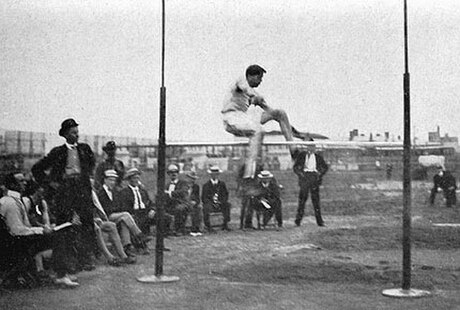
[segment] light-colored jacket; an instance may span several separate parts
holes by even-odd
[[[43,227],[32,227],[28,218],[26,208],[22,201],[21,201],[19,193],[12,191],[8,191],[7,196],[0,198],[0,213],[4,218],[6,224],[9,230],[12,235],[21,236],[37,234],[43,234]]]

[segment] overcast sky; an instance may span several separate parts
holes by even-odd
[[[294,126],[307,131],[321,133],[334,138],[347,135],[354,127],[364,132],[381,133],[388,131],[395,135],[403,134],[403,0],[299,0],[295,1],[263,0],[258,1],[236,0],[167,0],[166,40],[167,140],[202,141],[228,140],[232,137],[223,130],[220,111],[225,93],[234,79],[242,75],[249,64],[258,63],[268,71],[259,89],[269,104],[286,109]],[[1,0],[0,5],[0,80],[1,128],[33,131],[56,132],[64,118],[73,117],[79,122],[81,133],[126,136],[157,137],[160,78],[161,28],[161,1],[143,0],[131,1],[67,0]],[[409,48],[411,81],[412,131],[422,140],[439,125],[442,132],[460,136],[459,116],[460,112],[460,0],[409,0]]]

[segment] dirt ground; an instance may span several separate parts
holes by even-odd
[[[427,184],[414,184],[412,210],[412,261],[411,280],[412,288],[431,291],[431,297],[412,299],[389,298],[382,295],[382,290],[401,287],[402,267],[402,196],[399,182],[358,183],[354,188],[344,188],[348,196],[334,194],[334,188],[324,188],[322,193],[326,227],[317,227],[313,220],[310,201],[307,205],[307,216],[300,227],[294,227],[295,201],[287,199],[284,207],[285,225],[283,230],[277,232],[273,226],[264,231],[238,231],[238,207],[232,211],[232,231],[193,237],[189,236],[165,239],[165,245],[173,250],[164,254],[164,274],[179,276],[179,282],[167,284],[145,284],[137,282],[136,277],[154,274],[155,255],[140,256],[138,264],[126,267],[109,267],[102,262],[95,271],[79,273],[81,287],[72,290],[44,287],[30,290],[0,291],[0,309],[255,309],[460,309],[460,227],[437,227],[433,223],[460,223],[460,207],[446,209],[439,198],[433,208],[426,204]]]

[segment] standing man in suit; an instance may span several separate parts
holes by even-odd
[[[116,190],[121,190],[122,184],[123,179],[125,174],[125,168],[123,162],[115,158],[116,154],[117,148],[115,141],[110,141],[101,149],[106,153],[107,157],[105,161],[102,162],[97,166],[95,176],[95,183],[96,189],[100,189],[104,183],[104,174],[106,170],[115,170],[118,176],[116,180]]]
[[[456,192],[457,186],[455,177],[441,165],[437,167],[438,171],[437,174],[433,177],[433,181],[434,185],[431,191],[430,198],[430,205],[433,206],[434,204],[435,197],[438,191],[443,191],[446,203],[446,207],[451,207],[456,205],[457,200],[456,196]]]
[[[79,259],[80,267],[85,270],[91,270],[95,268],[94,261],[94,252],[96,248],[96,237],[94,229],[93,214],[92,189],[90,179],[94,169],[95,164],[95,160],[93,152],[88,144],[78,142],[79,134],[78,127],[79,125],[74,119],[70,118],[63,121],[58,134],[66,139],[65,144],[56,147],[51,150],[49,154],[35,164],[32,168],[32,173],[37,182],[53,193],[55,204],[54,211],[57,225],[67,222],[71,222],[73,218],[78,217],[82,223],[81,228],[77,236],[77,250]],[[45,173],[49,169],[49,176]]]
[[[210,222],[210,212],[223,212],[223,223],[222,230],[230,231],[231,230],[228,226],[228,222],[230,221],[230,204],[228,201],[229,196],[227,188],[225,182],[219,180],[219,176],[221,172],[220,168],[217,166],[212,166],[207,171],[210,175],[210,180],[206,182],[203,186],[202,191],[201,200],[203,204],[203,216],[204,224],[208,232],[213,232]]]
[[[309,193],[311,194],[311,199],[314,209],[316,221],[318,226],[325,226],[324,222],[321,215],[320,204],[320,195],[319,191],[323,176],[328,171],[328,166],[321,155],[314,153],[316,152],[316,148],[314,144],[307,146],[307,151],[300,151],[298,150],[293,153],[294,165],[294,173],[299,177],[299,186],[300,188],[298,200],[298,208],[295,222],[296,226],[300,226],[304,214],[305,206]]]

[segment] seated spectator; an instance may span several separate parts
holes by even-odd
[[[433,177],[433,181],[434,185],[431,191],[430,198],[430,205],[433,206],[435,198],[437,192],[443,191],[446,203],[446,207],[451,207],[456,205],[457,200],[456,196],[456,192],[457,186],[455,177],[441,165],[437,167],[438,171],[437,174]]]
[[[252,203],[252,201],[259,192],[259,182],[257,178],[243,178],[244,173],[246,169],[244,163],[239,169],[237,177],[237,191],[241,198],[240,221],[240,229],[255,229],[252,223],[252,221],[254,210]],[[263,165],[258,164],[255,168],[255,175],[257,176],[263,170]]]
[[[29,221],[32,227],[54,227],[51,223],[47,201],[44,200],[44,189],[32,180],[28,180],[22,199],[28,215]],[[52,256],[52,250],[50,249],[37,253],[34,257],[36,267],[37,275],[41,281],[45,281],[49,278],[44,266],[44,260],[50,260]]]
[[[150,227],[157,224],[157,215],[153,203],[150,199],[146,190],[140,186],[140,171],[136,168],[132,168],[127,171],[126,176],[128,183],[128,187],[124,188],[120,193],[120,200],[121,210],[128,212],[132,215],[142,232],[146,235],[150,233]],[[141,254],[148,254],[148,249],[146,243],[136,244],[135,245],[141,252]],[[166,215],[164,219],[166,228],[169,223],[171,218]],[[164,248],[165,252],[170,249]]]
[[[25,206],[21,199],[21,194],[25,188],[25,180],[23,174],[19,173],[15,174],[9,174],[5,179],[5,185],[8,190],[7,195],[0,199],[0,213],[4,218],[6,224],[11,234],[20,238],[29,244],[29,252],[32,256],[45,250],[53,249],[53,268],[57,275],[54,283],[68,287],[77,287],[79,285],[74,276],[70,275],[73,266],[71,264],[72,259],[75,255],[73,247],[71,227],[65,228],[58,230],[48,226],[40,227],[32,227],[29,220]],[[73,224],[81,224],[74,215]]]
[[[106,170],[104,173],[104,178],[102,188],[97,195],[99,201],[109,220],[115,223],[118,228],[119,233],[124,250],[129,255],[134,255],[134,248],[132,244],[132,239],[138,246],[138,248],[146,248],[145,244],[152,239],[150,237],[146,236],[138,226],[132,215],[128,212],[122,211],[122,207],[120,199],[120,193],[116,190],[117,172],[114,170]]]
[[[172,164],[168,166],[167,173],[170,179],[170,182],[166,186],[165,190],[167,197],[165,209],[165,213],[173,217],[174,221],[174,228],[175,232],[184,235],[186,234],[185,224],[186,220],[189,210],[187,199],[188,191],[188,185],[186,181],[179,179],[179,169],[176,165]]]
[[[201,198],[203,205],[203,218],[204,224],[208,232],[213,232],[210,222],[210,212],[223,212],[223,224],[222,229],[229,231],[228,223],[230,220],[230,209],[231,205],[228,201],[229,194],[224,181],[219,180],[219,176],[221,172],[220,168],[217,166],[212,166],[207,171],[210,175],[210,180],[206,182],[203,186]]]
[[[53,222],[50,217],[49,207],[47,202],[44,198],[44,188],[34,181],[30,179],[27,183],[22,199],[23,202],[26,207],[28,214],[29,220],[32,226],[38,227],[51,226],[51,222]]]
[[[95,208],[95,218],[94,218],[97,240],[99,247],[106,258],[109,264],[113,266],[119,266],[122,264],[133,264],[137,261],[132,255],[128,256],[124,249],[115,223],[109,221],[107,216],[98,199],[97,194],[93,191],[92,193],[93,201]],[[109,239],[114,246],[119,258],[115,257],[108,249],[103,236],[103,232],[108,234]]]
[[[198,184],[195,183],[198,178],[196,173],[192,171],[187,173],[186,174],[188,185],[187,197],[186,197],[190,211],[191,215],[191,236],[201,236],[202,207],[200,203],[200,189]]]
[[[280,190],[279,186],[274,178],[272,173],[266,170],[265,170],[258,173],[259,185],[259,194],[253,198],[252,203],[255,203],[254,209],[259,210],[263,210],[263,222],[262,226],[264,229],[274,214],[278,225],[278,229],[282,228],[282,205],[280,197]]]

